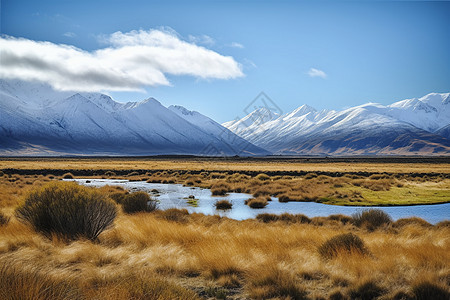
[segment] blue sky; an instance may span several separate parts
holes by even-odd
[[[228,80],[222,75],[204,76],[200,73],[164,74],[170,85],[146,86],[142,92],[109,92],[116,100],[123,101],[155,97],[165,105],[178,104],[205,114],[220,122],[244,116],[243,110],[262,90],[286,113],[306,103],[318,109],[339,109],[372,101],[386,104],[406,98],[419,97],[431,92],[450,92],[450,2],[404,2],[248,1],[123,1],[119,0],[75,1],[41,1],[1,0],[1,34],[36,41],[48,41],[52,43],[72,45],[87,52],[107,47],[103,38],[117,32],[160,30],[167,32],[175,31],[180,40],[214,51],[223,57],[230,56],[240,67],[243,76],[235,72]]]

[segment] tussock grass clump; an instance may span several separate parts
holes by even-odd
[[[131,214],[141,212],[149,212],[154,211],[157,207],[156,201],[152,200],[149,195],[145,192],[140,191],[129,194],[125,195],[122,201],[122,208],[125,213]]]
[[[423,227],[430,227],[434,226],[423,219],[418,217],[411,217],[409,218],[403,218],[398,220],[393,223],[393,227],[397,227],[397,228],[406,226],[411,225],[417,225]]]
[[[62,175],[62,178],[65,179],[74,179],[74,175],[71,173],[66,173]]]
[[[262,268],[254,271],[249,277],[248,289],[249,295],[251,299],[294,299],[299,300],[308,299],[306,291],[297,278],[290,273],[275,267],[274,265],[263,269]]]
[[[282,221],[288,223],[311,223],[311,219],[308,217],[302,214],[293,214],[285,213],[280,215],[265,213],[261,214],[258,214],[256,218],[256,219],[265,223],[268,223],[278,221]]]
[[[387,213],[380,209],[366,209],[368,210],[363,210],[352,215],[352,220],[354,225],[360,227],[365,227],[370,230],[374,230],[386,225],[392,224],[392,218]]]
[[[270,178],[271,177],[266,174],[262,173],[260,174],[258,174],[255,178],[262,181],[269,180]]]
[[[221,196],[225,195],[230,191],[230,187],[228,184],[224,183],[217,183],[219,184],[214,184],[211,188],[212,195],[215,196]]]
[[[245,201],[245,204],[252,208],[257,209],[263,208],[268,205],[268,202],[267,197],[260,197],[256,198],[252,198]]]
[[[10,222],[10,217],[7,216],[1,212],[0,213],[0,226],[2,226],[8,224],[9,220]]]
[[[328,218],[330,220],[341,222],[343,224],[347,224],[351,222],[352,221],[352,217],[341,214],[335,214],[333,215],[329,215]]]
[[[450,299],[450,292],[444,288],[439,285],[435,283],[424,281],[426,282],[421,282],[413,286],[413,292],[417,300],[426,300],[430,299],[437,300],[446,300]]]
[[[350,254],[354,253],[362,255],[368,254],[368,251],[362,239],[356,235],[351,233],[341,234],[333,237],[321,245],[318,249],[320,256],[326,259],[332,259],[338,256],[339,254],[344,253]]]
[[[219,200],[221,201],[217,201],[215,204],[216,209],[231,209],[232,207],[232,203],[227,200]]]
[[[92,240],[95,240],[101,232],[110,227],[113,223],[117,213],[115,204],[97,190],[81,186],[73,182],[51,182],[43,187],[33,191],[26,197],[25,202],[16,209],[16,215],[18,219],[33,226],[38,231],[49,237],[54,234],[73,240],[82,237]]]
[[[358,286],[350,291],[350,298],[352,299],[356,299],[367,300],[376,299],[384,294],[384,289],[377,285],[375,282],[371,281],[367,281]]]
[[[182,209],[172,208],[162,211],[160,211],[159,217],[166,220],[175,222],[184,223],[188,222],[189,218],[189,213],[187,209]]]

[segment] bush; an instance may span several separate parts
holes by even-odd
[[[215,203],[216,209],[231,209],[232,207],[232,203],[227,200],[220,200]]]
[[[450,299],[450,293],[445,289],[434,283],[428,282],[423,282],[418,284],[413,287],[413,292],[415,295],[417,300],[425,300],[429,299],[438,300],[446,300]]]
[[[370,230],[374,230],[384,225],[392,224],[392,218],[386,213],[382,210],[378,209],[370,209],[355,213],[352,216],[353,224],[359,227],[365,227]]]
[[[16,209],[16,215],[18,219],[33,226],[38,231],[49,237],[54,234],[64,237],[70,240],[77,239],[83,237],[91,240],[95,240],[101,232],[108,228],[112,225],[117,213],[115,204],[98,191],[94,189],[81,186],[73,182],[51,182],[43,187],[31,192],[26,198],[24,203]]]
[[[129,194],[125,195],[122,201],[122,208],[125,213],[130,214],[141,212],[150,212],[155,210],[157,205],[156,201],[152,200],[149,195],[145,192],[140,191]]]
[[[357,236],[351,233],[346,234],[341,234],[334,237],[328,240],[319,247],[318,251],[321,256],[326,259],[331,259],[337,257],[341,252],[348,253],[355,253],[363,255],[369,253],[363,241]]]
[[[1,211],[0,213],[0,226],[2,226],[8,224],[9,220],[10,222],[10,217],[8,217],[4,214]]]
[[[356,288],[350,291],[350,298],[353,299],[370,300],[375,299],[379,297],[385,292],[384,289],[383,289],[373,282],[369,281],[367,281]]]

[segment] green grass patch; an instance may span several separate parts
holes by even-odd
[[[360,206],[372,206],[379,205],[383,206],[402,205],[436,204],[439,203],[448,203],[450,198],[450,187],[448,184],[431,186],[427,185],[412,185],[408,184],[401,187],[392,187],[386,191],[375,191],[360,187],[348,186],[335,189],[343,193],[351,194],[353,190],[361,194],[362,198],[352,199],[352,197],[346,198],[341,198],[329,197],[320,199],[319,202],[326,204],[337,205]]]

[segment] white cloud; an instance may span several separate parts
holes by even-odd
[[[243,49],[245,47],[241,44],[236,42],[232,42],[230,45],[230,47],[239,48]]]
[[[76,36],[76,34],[72,32],[67,32],[62,35],[66,37],[72,38]]]
[[[126,33],[117,32],[103,38],[108,43],[108,47],[89,52],[69,45],[64,45],[5,36],[0,37],[0,51],[1,59],[0,78],[6,78],[28,80],[36,80],[48,83],[58,90],[87,91],[124,91],[139,90],[146,86],[171,85],[165,75],[186,75],[206,79],[230,79],[243,76],[242,66],[229,56],[225,56],[200,46],[184,41],[174,32],[163,30],[140,30]]]
[[[327,74],[323,71],[318,69],[312,68],[311,67],[307,74],[311,77],[320,77],[324,79],[327,78]]]
[[[211,37],[207,35],[196,36],[190,35],[188,37],[188,41],[192,43],[204,45],[211,47],[212,46],[215,44],[215,40]]]

